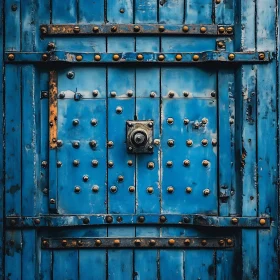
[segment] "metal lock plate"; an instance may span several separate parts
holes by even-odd
[[[150,154],[153,153],[153,132],[154,122],[150,120],[151,121],[127,121],[126,123],[127,131],[126,135],[127,149],[128,153],[146,154]]]

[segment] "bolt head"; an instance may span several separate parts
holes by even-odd
[[[233,60],[235,59],[235,56],[232,52],[230,55],[229,53],[228,59],[232,61]]]
[[[219,27],[218,31],[220,32],[218,33],[224,33],[225,32],[225,28],[223,27]]]
[[[190,166],[190,160],[184,160],[183,165],[186,167]]]
[[[94,60],[96,61],[100,61],[101,59],[101,55],[98,54],[94,56]]]
[[[73,148],[78,149],[80,147],[80,143],[76,141],[72,143]]]
[[[155,98],[156,97],[156,93],[155,92],[151,92],[150,95],[151,98]]]
[[[114,145],[113,141],[108,141],[107,147],[108,146],[110,148],[112,148]]]
[[[167,189],[167,192],[170,194],[174,192],[174,188],[171,186],[170,185]]]
[[[199,55],[194,55],[193,57],[193,61],[198,61],[199,59]]]
[[[47,61],[48,57],[48,54],[43,54],[42,56],[42,60],[45,61]]]
[[[113,60],[116,61],[117,61],[121,58],[120,57],[118,54],[114,54],[113,56]]]
[[[222,239],[218,241],[219,245],[222,246],[225,244],[225,241]]]
[[[108,167],[111,168],[115,165],[114,164],[113,161],[109,161],[108,163]]]
[[[167,143],[169,147],[173,147],[175,143],[176,142],[172,139],[169,139]]]
[[[224,42],[222,41],[218,41],[217,44],[218,47],[220,48],[224,48]]]
[[[193,145],[193,141],[189,139],[189,140],[186,141],[187,146],[191,147]]]
[[[89,224],[90,221],[89,218],[85,217],[83,220],[83,224]]]
[[[41,165],[43,168],[47,168],[48,164],[48,162],[46,161],[42,161]]]
[[[133,161],[132,160],[128,160],[127,164],[129,165],[127,166],[133,166]]]
[[[98,161],[96,160],[92,160],[92,162],[91,162],[93,167],[97,167],[98,165]]]
[[[91,125],[94,126],[96,126],[98,122],[96,119],[92,119],[91,121]]]
[[[80,27],[79,26],[75,26],[73,29],[74,33],[79,33],[80,31]]]
[[[187,32],[189,31],[189,27],[186,25],[185,24],[182,28],[182,31],[186,33]]]
[[[260,60],[264,60],[265,56],[266,55],[262,52],[260,53],[259,54],[259,58]]]
[[[201,142],[203,146],[207,146],[208,144],[208,140],[207,139],[203,139]]]
[[[232,245],[233,243],[234,242],[230,239],[227,239],[227,243],[228,245]]]
[[[167,121],[167,123],[171,125],[172,124],[174,123],[174,119],[172,118],[168,118]]]
[[[121,114],[123,111],[122,107],[118,106],[116,109],[116,113],[119,114]]]
[[[99,187],[96,185],[95,184],[92,188],[92,190],[95,194],[96,193],[99,191]]]
[[[177,62],[178,61],[181,61],[182,59],[182,55],[181,54],[177,54],[175,58]]]
[[[137,56],[137,60],[140,61],[141,61],[145,58],[144,57],[142,54],[138,54]]]
[[[77,55],[76,57],[76,61],[82,61],[83,60],[83,56],[81,55]]]
[[[169,239],[168,242],[169,245],[172,246],[175,244],[175,240],[173,239]]]
[[[117,240],[114,240],[114,246],[119,246],[121,243],[119,239],[115,239]]]
[[[190,93],[185,91],[183,93],[184,97],[189,97]]]
[[[91,140],[90,143],[89,143],[92,148],[96,148],[97,146],[97,142],[95,140]]]
[[[130,186],[129,188],[129,192],[132,193],[136,192],[135,191],[135,187],[134,186]]]
[[[188,246],[192,243],[191,242],[190,239],[185,239],[184,242],[185,245]]]
[[[138,222],[143,223],[145,221],[145,217],[144,216],[140,216],[139,218],[138,216]]]
[[[210,190],[209,189],[205,189],[203,192],[204,197],[205,196],[208,196],[210,194]]]
[[[43,26],[42,26],[40,30],[42,34],[47,34],[47,27]]]
[[[112,193],[116,193],[117,191],[117,187],[116,186],[112,186],[110,189],[110,190]]]
[[[111,216],[106,216],[106,222],[108,223],[112,223],[113,221],[113,217]]]
[[[140,27],[137,25],[135,25],[134,28],[134,32],[139,32],[140,31]]]
[[[79,186],[75,186],[74,191],[76,193],[80,193],[81,190]]]
[[[165,28],[162,24],[160,27],[159,25],[159,30],[160,32],[164,32],[165,30]]]
[[[202,240],[201,242],[202,246],[206,246],[207,244],[207,240]]]
[[[165,57],[163,54],[160,54],[158,57],[159,62],[160,61],[164,61]]]
[[[116,32],[117,31],[117,27],[116,26],[112,26],[111,28],[111,32]]]
[[[86,182],[90,181],[89,180],[89,176],[88,175],[84,175],[83,177],[83,181]]]
[[[151,194],[152,194],[154,190],[153,187],[148,187],[147,190],[148,193]]]
[[[95,239],[95,245],[97,246],[101,246],[102,244],[101,240],[97,239],[96,241]]]
[[[75,126],[79,125],[79,120],[78,119],[74,119],[72,123],[73,123],[74,127]]]
[[[169,92],[168,94],[169,98],[173,98],[175,95],[175,93],[173,92]]]
[[[261,225],[265,225],[266,224],[266,220],[262,218],[262,220],[261,218],[259,222],[260,224]]]
[[[55,199],[50,199],[50,204],[55,204],[56,200],[55,202]]]
[[[94,90],[92,93],[93,97],[97,97],[99,93],[98,90]]]
[[[207,29],[205,26],[202,26],[200,29],[201,34],[202,33],[206,33]]]
[[[92,30],[94,33],[98,33],[99,31],[99,27],[98,26],[94,26]]]
[[[152,240],[149,241],[149,245],[151,246],[155,246],[156,245],[156,241],[152,239]]]
[[[141,240],[140,239],[136,239],[134,242],[134,243],[136,246],[140,246],[141,244]]]
[[[226,31],[227,31],[228,34],[231,34],[233,32],[233,28],[231,27],[227,27]]]
[[[167,161],[166,166],[168,167],[172,167],[173,166],[173,162],[171,161]]]
[[[232,218],[232,221],[231,219],[232,224],[238,224],[238,219],[236,218]]]
[[[67,78],[72,79],[75,77],[75,73],[73,71],[69,71],[67,74]]]
[[[186,193],[190,194],[192,192],[192,188],[191,187],[187,187],[186,189]]]
[[[162,223],[166,222],[166,217],[164,216],[160,216],[160,222]]]
[[[154,162],[149,162],[147,166],[149,170],[150,169],[154,169],[155,165]]]
[[[67,240],[62,240],[61,243],[61,245],[65,247],[67,244]]]
[[[62,165],[62,162],[61,161],[57,161],[57,166],[59,169]]]
[[[184,124],[187,125],[189,124],[190,120],[188,119],[184,119]]]

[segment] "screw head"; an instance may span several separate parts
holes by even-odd
[[[206,33],[207,29],[205,26],[202,26],[200,29],[201,34],[202,33]]]
[[[166,217],[162,215],[161,217],[160,215],[160,222],[162,223],[166,222]]]
[[[236,218],[232,218],[231,221],[232,224],[238,224],[238,219]]]
[[[134,186],[130,186],[129,188],[129,192],[132,193],[136,192],[135,191],[135,187]]]
[[[94,33],[98,33],[99,31],[99,27],[98,26],[94,26],[92,30]]]
[[[114,164],[113,161],[109,161],[108,163],[108,167],[111,168],[115,165]]]
[[[235,55],[232,53],[228,55],[228,59],[232,61],[233,60],[235,59]]]
[[[80,143],[76,141],[72,143],[73,148],[78,149],[80,147]]]
[[[90,181],[89,180],[89,176],[88,175],[84,175],[83,177],[83,181],[86,182]]]
[[[152,194],[154,190],[153,187],[148,187],[147,190],[148,193],[151,194]]]
[[[169,147],[173,147],[175,143],[176,142],[172,139],[169,139],[167,143]]]
[[[193,57],[193,61],[198,61],[199,59],[199,55],[194,55]]]
[[[95,185],[92,187],[92,191],[95,193],[97,193],[99,190],[99,186]]]
[[[165,28],[162,24],[160,27],[159,25],[159,30],[160,32],[164,32],[165,30]]]
[[[140,27],[137,25],[135,25],[134,28],[134,32],[139,32],[140,31]]]
[[[96,148],[97,146],[97,142],[95,140],[91,140],[89,143],[89,144],[92,148]]]
[[[172,124],[174,123],[174,119],[172,118],[168,118],[167,121],[167,123],[171,125]]]
[[[150,95],[151,98],[155,98],[156,97],[156,93],[155,92],[151,92]]]
[[[224,33],[225,32],[225,28],[221,26],[221,27],[218,28],[219,33]]]
[[[123,111],[122,107],[118,106],[116,109],[116,113],[119,114],[121,114]]]
[[[190,194],[192,192],[192,188],[191,187],[187,187],[186,189],[186,193]]]
[[[91,162],[93,167],[97,167],[98,165],[98,160],[92,160],[92,162]]]
[[[193,145],[193,141],[189,139],[189,140],[186,141],[187,146],[191,147]]]
[[[171,167],[173,166],[173,162],[171,161],[167,161],[166,166],[170,168]]]
[[[186,33],[187,32],[189,31],[189,27],[186,25],[185,24],[182,28],[182,31]]]
[[[155,165],[154,162],[149,162],[147,165],[148,169],[154,169]]]
[[[94,56],[94,60],[96,61],[100,61],[101,59],[101,55],[98,54]]]
[[[91,121],[91,125],[94,126],[96,126],[98,122],[96,119],[92,119]]]
[[[167,188],[167,192],[170,194],[174,192],[174,187],[170,186]]]
[[[110,190],[112,193],[116,193],[117,191],[117,187],[116,186],[112,186],[110,189]]]
[[[205,196],[208,196],[210,194],[210,190],[209,189],[205,189],[203,192],[204,197]]]
[[[74,191],[76,193],[80,193],[81,190],[79,186],[75,186]]]
[[[177,54],[175,58],[177,62],[178,61],[181,61],[182,59],[182,55],[181,54]]]
[[[186,167],[190,166],[190,160],[184,160],[183,163],[184,166]]]
[[[185,239],[184,242],[185,245],[188,246],[192,243],[191,242],[190,239]]]
[[[160,54],[158,57],[159,62],[160,61],[164,61],[165,57],[163,54]]]
[[[142,54],[138,54],[137,56],[137,60],[140,61],[141,61],[145,58],[144,57]]]
[[[114,54],[113,56],[113,60],[116,61],[117,61],[121,58],[120,57],[118,54]]]
[[[82,61],[83,60],[83,56],[81,55],[77,55],[76,57],[76,61]]]

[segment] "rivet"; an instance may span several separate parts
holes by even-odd
[[[145,217],[144,216],[140,216],[139,218],[138,216],[138,222],[143,223],[145,221]]]
[[[207,244],[207,240],[202,240],[201,242],[202,246],[206,246]]]
[[[227,239],[227,243],[228,245],[232,245],[233,243],[234,242],[230,239]]]
[[[42,160],[41,165],[43,168],[47,168],[48,164],[48,162],[47,161],[43,161]]]
[[[212,139],[212,144],[213,146],[217,146],[217,139]]]
[[[89,144],[92,148],[96,148],[97,144],[98,143],[94,140],[91,140],[89,143]]]
[[[113,141],[108,141],[107,146],[110,148],[112,148],[114,145]]]
[[[67,244],[67,240],[62,240],[61,243],[63,247],[64,245],[64,248]]]
[[[191,221],[189,217],[184,217],[183,220],[184,223],[190,223],[190,221]]]
[[[131,193],[135,192],[135,187],[134,186],[130,186],[129,189],[130,194]]]
[[[43,244],[44,247],[48,247],[49,245],[48,241],[47,240],[43,240],[42,244]]]
[[[137,56],[137,60],[141,61],[142,59],[143,61],[144,57],[142,54],[138,54]]]
[[[175,95],[175,93],[173,92],[169,92],[168,94],[169,98],[173,98]]]
[[[189,27],[186,25],[185,24],[182,28],[183,33],[184,32],[188,32],[189,31]]]
[[[92,93],[93,97],[97,97],[99,93],[98,90],[94,90]]]
[[[74,191],[75,193],[79,193],[80,191],[81,190],[79,186],[75,186]]]
[[[225,32],[225,28],[223,27],[219,27],[218,31],[220,32],[218,33],[224,33]]]
[[[203,166],[206,167],[209,165],[209,161],[207,160],[203,160],[202,163]]]
[[[151,246],[155,246],[156,245],[156,241],[152,239],[152,240],[149,241],[149,245]]]
[[[160,61],[164,61],[165,57],[163,54],[160,54],[158,57],[159,62]]]
[[[80,30],[79,26],[75,26],[73,29],[74,33],[79,33],[80,31]]]
[[[118,54],[114,54],[113,56],[113,60],[116,61],[118,61],[120,57]]]
[[[193,57],[193,61],[198,61],[199,59],[199,55],[194,55]]]
[[[124,7],[123,9],[122,7],[120,10],[120,13],[124,13],[125,11]]]
[[[169,245],[173,246],[175,244],[175,240],[173,239],[169,239],[168,242]]]
[[[148,169],[154,169],[155,165],[154,162],[149,162],[147,165]]]
[[[193,125],[193,126],[195,129],[199,129],[200,124],[199,123],[197,120]]]
[[[190,120],[188,119],[184,119],[184,124],[187,125],[189,124]]]
[[[11,7],[12,12],[13,11],[16,11],[17,9],[17,5],[15,4],[14,3]]]
[[[98,160],[92,160],[92,162],[91,162],[93,167],[97,167],[98,165]]]
[[[147,190],[148,193],[151,194],[152,194],[154,190],[153,187],[148,187]]]
[[[49,42],[48,44],[48,48],[47,46],[48,50],[52,50],[56,48],[54,47],[56,47],[54,42]]]
[[[266,224],[266,220],[264,219],[260,219],[259,223],[261,224],[259,225],[265,225]]]
[[[111,32],[116,32],[117,31],[117,27],[116,26],[112,26],[111,28]]]
[[[161,25],[160,27],[159,25],[159,30],[160,32],[164,32],[165,31],[165,27]]]
[[[15,59],[15,55],[13,54],[9,54],[8,56],[8,60],[13,61]]]
[[[140,27],[137,25],[135,26],[134,27],[134,32],[139,32],[140,31]]]
[[[174,119],[172,118],[168,118],[167,121],[168,124],[173,124],[174,123]]]
[[[189,194],[192,192],[192,188],[191,187],[187,187],[186,189],[186,193],[190,193]]]
[[[189,139],[189,140],[186,141],[187,146],[191,147],[193,145],[193,141]]]
[[[207,146],[208,144],[208,140],[207,139],[203,139],[201,142],[203,146]]]
[[[216,4],[220,4],[221,2],[221,0],[216,0],[215,2]]]
[[[78,246],[83,246],[83,242],[80,240],[77,241]]]
[[[148,125],[151,129],[153,126],[153,122],[149,122]]]
[[[122,107],[118,106],[116,109],[116,113],[119,114],[121,114],[123,111]]]
[[[184,97],[189,97],[190,93],[185,91],[183,93]]]
[[[235,59],[235,56],[232,52],[231,54],[229,54],[228,58],[230,59],[228,60],[232,60],[231,61]]]
[[[167,142],[167,143],[169,147],[173,147],[175,143],[176,142],[172,139],[169,139]]]
[[[227,30],[227,33],[231,34],[233,32],[233,28],[231,27],[227,27],[226,32]]]
[[[266,55],[262,52],[260,53],[259,54],[259,58],[260,60],[264,60],[265,56]]]
[[[154,139],[154,145],[158,146],[160,143],[160,139]]]
[[[62,165],[62,162],[61,161],[57,161],[57,166],[59,169]]]
[[[48,189],[46,188],[43,189],[43,194],[46,195],[48,194]]]
[[[94,26],[92,30],[94,33],[98,33],[99,31],[99,27],[98,26]]]
[[[184,242],[185,245],[188,246],[189,246],[191,242],[190,239],[185,239]]]
[[[183,163],[184,166],[186,167],[190,166],[190,160],[184,160]]]
[[[210,194],[210,190],[209,189],[205,189],[204,191],[203,189],[203,194],[204,196],[208,196]]]
[[[112,223],[113,221],[113,217],[111,216],[106,216],[106,222],[108,223]]]
[[[203,118],[202,120],[202,124],[207,124],[208,123],[208,119],[207,118]]]
[[[64,99],[65,97],[65,93],[63,92],[62,91],[59,95],[60,100],[61,99]]]
[[[133,95],[133,91],[132,90],[128,90],[127,92],[127,96],[130,97],[134,96]]]
[[[79,120],[78,119],[74,119],[72,122],[73,125],[75,126],[79,125]]]
[[[168,167],[172,167],[173,166],[173,162],[171,161],[167,161],[166,166]]]
[[[55,204],[56,203],[55,199],[50,199],[50,204]]]
[[[94,126],[96,126],[98,122],[96,119],[92,119],[91,121],[91,125]]]
[[[112,91],[110,94],[111,97],[116,97],[116,92]]]
[[[75,77],[75,73],[73,71],[69,71],[67,74],[67,78],[72,79]]]
[[[99,191],[99,187],[96,185],[95,184],[92,188],[92,190],[95,194],[96,193]]]
[[[222,239],[218,241],[218,244],[221,246],[223,246],[225,243],[226,242]]]
[[[101,59],[101,55],[95,55],[94,58],[95,61],[100,61]]]
[[[45,61],[48,59],[48,54],[43,54],[42,56],[42,60]]]
[[[121,240],[118,239],[114,240],[113,244],[114,242],[114,246],[119,246],[121,242],[119,241]]]
[[[211,97],[216,97],[216,92],[212,91],[214,92],[211,92]]]
[[[153,150],[153,146],[148,146],[148,150],[151,151]]]
[[[200,29],[201,34],[202,33],[206,33],[207,29],[205,26],[202,26]]]
[[[117,217],[117,222],[119,222],[119,223],[123,221],[123,218],[120,216]]]
[[[89,180],[89,176],[88,175],[84,175],[83,177],[83,181],[86,182],[90,181]]]
[[[136,246],[140,246],[141,244],[141,240],[140,239],[136,239],[134,242],[134,243]]]
[[[39,225],[41,221],[39,220],[41,219],[35,219],[34,222],[35,224]]]
[[[231,221],[232,224],[237,224],[238,223],[238,219],[236,218],[232,218]]]
[[[132,160],[128,160],[127,164],[129,165],[127,166],[133,166],[133,161]]]
[[[85,217],[83,220],[83,224],[89,224],[90,221],[89,218]]]
[[[182,55],[181,54],[177,54],[175,58],[176,58],[176,61],[181,61],[182,59]]]
[[[230,118],[229,122],[231,125],[234,124],[234,119],[232,118]]]
[[[108,167],[111,168],[115,165],[114,164],[113,161],[109,161],[108,163]]]
[[[156,93],[155,92],[151,92],[150,95],[151,99],[152,98],[156,97]]]
[[[172,193],[174,192],[174,188],[171,186],[170,185],[167,189],[167,192],[171,194]]]
[[[224,42],[223,41],[219,41],[218,40],[217,45],[219,48],[223,48],[224,46]]]
[[[124,176],[120,175],[118,177],[118,182],[123,182],[124,180]]]
[[[166,217],[164,216],[160,216],[160,222],[162,223],[166,222]]]
[[[102,241],[98,239],[96,240],[95,241],[95,245],[97,246],[101,246],[102,245]]]
[[[81,55],[77,55],[76,58],[77,61],[82,61],[83,60],[83,56]]]
[[[47,27],[43,26],[40,28],[41,33],[43,34],[47,34]]]
[[[110,190],[112,193],[116,193],[117,191],[117,187],[116,186],[112,186],[110,189]]]

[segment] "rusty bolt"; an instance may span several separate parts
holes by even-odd
[[[202,163],[203,166],[205,167],[209,166],[209,161],[207,160],[203,160]]]
[[[225,32],[225,28],[221,26],[221,27],[218,28],[219,33],[224,33]]]
[[[219,48],[223,48],[224,46],[224,42],[223,41],[219,41],[218,40],[217,45]]]
[[[134,28],[134,32],[139,32],[140,31],[140,27],[137,25],[135,25]]]
[[[262,52],[260,53],[259,54],[259,58],[260,60],[264,60],[265,56],[266,55]]]
[[[186,167],[190,166],[190,160],[184,160],[183,163],[184,166]]]
[[[199,55],[194,55],[193,57],[193,61],[198,61],[199,59]]]
[[[134,242],[134,243],[136,246],[140,246],[141,244],[141,240],[140,239],[136,239]]]
[[[89,218],[87,218],[87,217],[83,219],[83,224],[89,224],[90,221]]]
[[[83,181],[86,182],[90,181],[89,180],[89,176],[88,175],[84,175],[83,177]]]
[[[118,106],[116,109],[116,113],[119,114],[121,114],[123,110],[122,107]]]
[[[232,218],[231,223],[235,225],[238,224],[238,219],[236,218]]]
[[[116,32],[117,31],[117,27],[116,26],[112,26],[111,28],[111,32]]]
[[[73,29],[74,34],[75,33],[79,33],[80,31],[80,27],[79,26],[75,26]]]
[[[147,165],[148,169],[154,169],[155,165],[154,162],[149,162]]]
[[[160,32],[164,32],[165,30],[165,28],[162,24],[160,27],[159,25],[159,30]]]
[[[173,162],[171,161],[167,161],[166,166],[168,167],[172,167],[173,166]]]
[[[94,26],[92,30],[94,33],[98,33],[99,31],[99,27],[98,26]]]
[[[108,163],[108,167],[111,168],[115,165],[114,164],[113,161],[109,161]]]
[[[143,61],[144,57],[142,54],[138,54],[137,56],[137,60],[141,61],[142,59]]]
[[[110,190],[112,193],[116,193],[117,191],[117,187],[116,186],[112,186],[110,189]]]
[[[201,242],[202,246],[206,246],[207,244],[207,240],[202,240]]]
[[[209,189],[205,189],[204,191],[203,189],[203,194],[204,196],[208,196],[210,194],[210,190]]]
[[[133,161],[132,160],[128,160],[127,164],[129,165],[127,166],[133,166]]]
[[[81,55],[77,55],[76,57],[76,61],[82,61],[83,60],[83,56]]]
[[[227,31],[228,34],[231,34],[233,32],[233,28],[231,27],[227,27],[226,31]]]
[[[118,177],[118,182],[123,182],[124,180],[124,176],[120,175]]]
[[[98,54],[94,56],[94,60],[96,61],[100,61],[101,59],[101,55]]]
[[[77,167],[77,165],[78,167],[80,163],[79,160],[73,160],[73,166]]]
[[[145,217],[144,216],[140,216],[139,218],[138,216],[138,222],[143,223],[145,221]]]
[[[76,193],[80,193],[81,190],[79,186],[75,186],[74,191]]]
[[[164,216],[160,216],[160,222],[162,223],[166,222],[166,217]]]
[[[135,192],[135,187],[134,186],[130,186],[129,189],[130,194],[131,193]]]
[[[113,56],[113,60],[116,61],[117,61],[121,58],[120,57],[118,54],[114,54]]]
[[[181,54],[177,54],[175,58],[176,58],[176,61],[181,61],[182,59],[182,55]]]
[[[96,148],[97,146],[97,141],[93,140],[92,139],[89,143],[89,144],[92,148]]]
[[[173,239],[169,239],[168,242],[169,245],[172,246],[175,244],[175,240]]]
[[[92,162],[91,162],[93,167],[97,167],[98,165],[98,161],[96,160],[92,160]]]
[[[201,142],[203,146],[207,146],[208,144],[208,140],[207,139],[203,139]]]
[[[228,59],[232,61],[233,60],[235,59],[235,56],[232,52],[230,55],[229,53]]]
[[[201,34],[202,33],[206,33],[207,29],[205,26],[202,26],[200,29]]]
[[[113,221],[113,217],[111,216],[106,216],[106,222],[108,223],[112,223]]]
[[[148,187],[147,190],[148,193],[151,194],[153,193],[153,187]]]
[[[167,121],[168,124],[173,124],[174,123],[174,119],[172,118],[168,118]]]
[[[43,34],[47,34],[47,27],[43,26],[40,28],[41,33]]]
[[[97,246],[101,246],[102,245],[102,241],[98,239],[96,240],[95,241],[95,245]]]
[[[155,92],[151,92],[150,95],[151,98],[155,98],[156,97],[156,93]]]
[[[43,54],[42,56],[42,60],[45,61],[47,61],[48,57],[48,54]]]
[[[61,243],[61,245],[65,247],[67,244],[67,240],[62,240]]]
[[[152,240],[149,241],[149,245],[151,246],[155,246],[156,245],[156,241],[152,239]]]
[[[260,224],[261,225],[265,225],[266,224],[266,220],[262,218],[262,220],[261,218],[259,222]]]
[[[99,187],[96,185],[95,184],[92,188],[92,190],[95,194],[96,193],[99,191]]]
[[[193,145],[193,141],[189,139],[189,140],[186,141],[187,146],[191,147]]]
[[[234,242],[230,239],[227,239],[227,243],[228,245],[232,245],[233,243]]]
[[[42,161],[41,165],[43,168],[47,168],[48,164],[48,162],[46,161]]]
[[[172,139],[169,139],[167,142],[167,143],[169,147],[173,147],[175,143],[176,142]]]
[[[190,239],[185,239],[184,242],[185,245],[188,246],[189,246],[191,242]]]
[[[62,165],[62,162],[61,161],[57,161],[57,166],[59,169]]]
[[[169,92],[168,94],[169,98],[173,98],[175,95],[175,93],[173,92]]]
[[[189,27],[186,25],[185,24],[182,28],[182,31],[186,33],[187,32],[189,31]]]
[[[114,142],[112,141],[108,141],[107,145],[110,149],[111,148],[114,146]]]
[[[225,243],[226,242],[222,239],[218,241],[218,244],[221,246],[223,246]]]
[[[56,200],[55,202],[55,199],[50,199],[50,204],[55,204]]]
[[[96,119],[92,119],[91,121],[91,125],[94,126],[96,126],[98,122]]]
[[[117,240],[114,240],[113,244],[114,242],[114,246],[119,246],[121,243],[119,239],[115,239]]]
[[[170,186],[167,188],[167,192],[171,194],[172,193],[174,192],[174,187]]]
[[[192,192],[192,188],[191,187],[187,187],[186,189],[186,193],[190,194]]]
[[[163,54],[160,54],[158,57],[159,62],[160,61],[164,61],[165,57]]]

